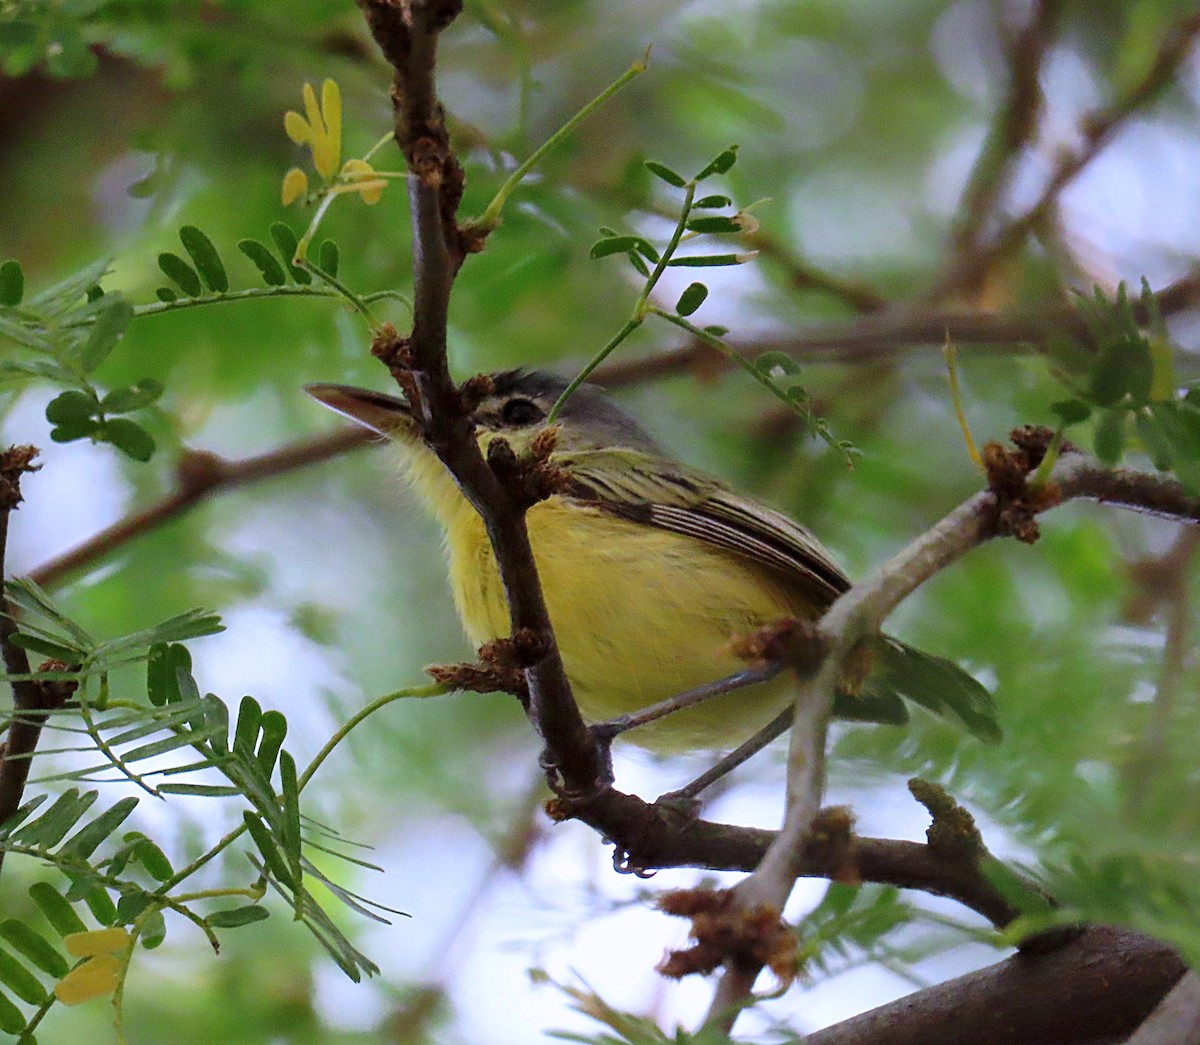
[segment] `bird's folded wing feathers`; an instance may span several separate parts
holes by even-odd
[[[783,514],[737,495],[715,480],[675,465],[667,472],[657,460],[635,451],[619,449],[555,453],[553,460],[570,474],[570,496],[631,520],[685,535],[745,557],[760,565],[783,572],[790,583],[802,590],[819,609],[827,606],[850,586],[848,579],[813,535]]]

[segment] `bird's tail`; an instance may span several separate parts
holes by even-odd
[[[971,675],[948,659],[925,653],[888,636],[883,636],[873,650],[874,656],[870,674],[857,693],[838,695],[834,710],[837,717],[895,724],[902,724],[909,719],[904,701],[908,700],[940,716],[959,720],[977,737],[991,743],[999,741],[1001,735],[995,703],[989,691]]]

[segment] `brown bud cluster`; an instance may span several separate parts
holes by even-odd
[[[1047,483],[1037,488],[1028,486],[1028,476],[1042,461],[1054,434],[1048,427],[1024,426],[1013,430],[1010,436],[1016,449],[1009,449],[997,443],[989,443],[984,447],[983,456],[989,488],[997,500],[995,528],[998,535],[1015,537],[1025,543],[1034,543],[1040,535],[1036,515],[1061,502],[1061,492],[1055,483]],[[1062,449],[1070,450],[1075,448],[1064,442]]]
[[[790,983],[798,972],[796,939],[790,929],[781,921],[779,910],[763,906],[747,912],[738,906],[733,890],[696,889],[669,891],[658,898],[657,905],[664,912],[691,920],[691,937],[696,943],[688,949],[670,952],[657,967],[661,975],[677,979],[690,974],[709,974],[723,965],[752,972],[762,967],[768,967],[782,984]]]

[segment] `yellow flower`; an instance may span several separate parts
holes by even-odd
[[[67,954],[88,959],[70,972],[54,986],[55,996],[64,1004],[73,1005],[110,994],[116,989],[121,963],[114,953],[123,950],[129,945],[130,935],[124,928],[116,927],[70,934],[63,939]]]
[[[115,990],[120,968],[119,960],[114,955],[98,955],[92,957],[74,969],[55,985],[54,993],[58,1000],[67,1005],[76,1005],[94,998],[109,995]]]
[[[378,177],[377,173],[370,163],[361,159],[351,159],[344,164],[341,171],[341,178],[351,185],[347,191],[358,192],[365,203],[371,205],[378,202],[386,185],[386,180]]]
[[[285,175],[282,186],[282,206],[288,206],[293,202],[306,196],[308,189],[308,180],[304,171],[294,166]]]
[[[312,85],[305,82],[303,90],[305,116],[293,111],[285,112],[284,123],[285,131],[296,144],[309,146],[315,168],[326,183],[331,181],[339,165],[341,153],[341,104],[340,91],[335,81],[328,79],[323,84],[321,102],[319,106]]]

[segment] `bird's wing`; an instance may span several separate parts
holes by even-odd
[[[685,535],[745,557],[754,562],[781,572],[819,607],[825,607],[849,587],[849,580],[814,536],[785,515],[737,495],[716,480],[673,464],[665,474],[660,461],[636,451],[618,449],[573,451],[555,454],[552,459],[570,475],[569,496],[633,521]]]

